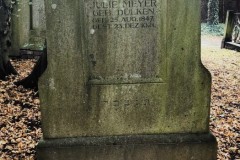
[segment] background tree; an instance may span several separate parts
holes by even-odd
[[[5,79],[7,75],[13,74],[17,74],[16,70],[12,66],[8,57],[10,51],[11,43],[11,16],[12,6],[13,2],[10,0],[0,0],[0,79],[4,80]]]
[[[219,0],[209,0],[208,3],[208,19],[207,21],[209,25],[218,25],[219,23]]]

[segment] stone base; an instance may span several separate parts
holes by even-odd
[[[124,136],[102,137],[82,137],[76,138],[54,139],[45,139],[40,142],[37,147],[37,156],[38,160],[216,160],[217,150],[217,146],[216,139],[210,134],[165,134],[163,135],[144,135]]]

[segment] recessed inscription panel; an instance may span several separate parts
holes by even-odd
[[[99,135],[108,135],[105,133],[101,133],[101,131],[111,130],[112,135],[133,134],[150,134],[157,133],[167,123],[161,123],[165,121],[163,114],[166,114],[164,104],[166,97],[165,95],[166,91],[166,87],[165,83],[161,83],[151,84],[131,84],[109,85],[92,85],[90,93],[90,103],[88,109],[88,117],[91,121],[92,126]],[[161,126],[158,125],[161,124]]]
[[[166,0],[91,0],[85,2],[85,11],[87,16],[86,21],[87,27],[86,29],[88,53],[90,64],[91,77],[89,81],[90,85],[88,94],[90,103],[88,107],[89,119],[96,124],[95,129],[102,135],[101,130],[106,130],[110,129],[114,135],[129,134],[137,134],[146,133],[151,134],[159,130],[158,121],[165,121],[161,118],[161,114],[164,114],[164,106],[166,89],[165,80],[166,66],[165,49],[166,37],[165,33],[166,7]],[[142,117],[135,119],[136,116]]]
[[[99,81],[116,84],[117,83],[136,83],[140,82],[143,83],[146,79],[146,82],[162,82],[164,78],[165,68],[166,68],[164,55],[165,51],[165,22],[164,24],[166,12],[162,9],[165,2],[158,0],[89,0],[85,2],[85,11],[87,16],[86,21],[87,27],[86,31],[88,42],[88,52],[91,70],[91,78],[94,82]]]
[[[157,1],[155,0],[124,0],[120,3],[116,0],[111,0],[107,1],[93,1],[92,7],[89,7],[93,9],[92,14],[92,29],[106,29],[104,28],[110,29],[139,28],[147,28],[156,27],[155,21],[157,9]]]

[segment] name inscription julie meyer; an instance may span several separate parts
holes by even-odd
[[[155,22],[155,18],[157,10],[157,0],[121,0],[123,1],[116,0],[112,0],[104,1],[94,0],[91,5],[92,13],[92,29],[114,29],[135,28],[155,28],[156,26]]]

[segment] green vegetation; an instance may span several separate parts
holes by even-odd
[[[204,35],[220,36],[223,36],[224,34],[224,25],[225,24],[221,23],[217,25],[210,25],[206,23],[202,23],[201,26],[201,34]]]

